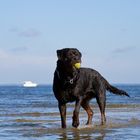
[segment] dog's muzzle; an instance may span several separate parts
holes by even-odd
[[[75,63],[74,66],[75,68],[79,69],[81,67],[81,63]]]

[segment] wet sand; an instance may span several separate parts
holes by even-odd
[[[71,105],[68,105],[67,120],[67,129],[61,129],[59,112],[57,108],[54,109],[53,107],[48,110],[44,108],[46,110],[43,112],[37,112],[33,110],[30,110],[30,112],[15,113],[1,113],[0,116],[0,138],[6,140],[29,140],[27,139],[34,140],[49,140],[53,139],[53,140],[57,139],[64,140],[74,140],[72,139],[81,140],[116,140],[125,140],[123,139],[132,140],[139,140],[140,138],[139,129],[140,131],[140,105],[118,105],[120,104],[108,105],[106,108],[106,115],[107,121],[106,125],[102,126],[100,126],[100,115],[99,108],[95,105],[93,109],[94,110],[93,125],[89,126],[86,126],[85,124],[87,120],[87,116],[86,112],[82,109],[81,108],[80,115],[80,125],[77,129],[72,127],[71,125],[72,121],[72,115],[73,105],[69,104]]]

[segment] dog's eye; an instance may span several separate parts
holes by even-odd
[[[77,56],[79,54],[76,52],[72,53]]]

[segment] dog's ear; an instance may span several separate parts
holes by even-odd
[[[61,60],[62,58],[62,54],[63,56],[62,50],[57,50],[57,54],[58,60]]]
[[[82,57],[82,53],[77,49],[76,49],[79,54],[80,57]]]
[[[82,54],[79,50],[79,54],[81,58],[82,56]]]

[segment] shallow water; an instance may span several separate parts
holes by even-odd
[[[72,112],[75,104],[68,104],[67,113],[67,129],[61,129],[59,112],[57,106],[57,102],[53,95],[52,91],[51,86],[40,86],[36,88],[25,88],[18,86],[0,86],[0,96],[1,94],[0,103],[0,139],[9,140],[42,140],[58,139],[63,140],[74,140],[72,139],[81,140],[114,140],[125,140],[123,139],[132,140],[139,140],[140,136],[139,132],[140,128],[140,85],[116,85],[119,87],[124,89],[130,94],[131,98],[120,96],[116,96],[112,94],[107,93],[107,101],[106,114],[107,122],[105,126],[100,126],[100,112],[95,100],[91,100],[91,104],[94,111],[93,125],[87,127],[85,124],[87,120],[87,116],[84,110],[81,108],[80,115],[80,126],[76,129],[71,126],[72,120]]]

